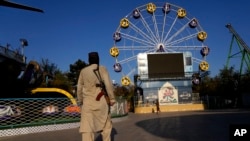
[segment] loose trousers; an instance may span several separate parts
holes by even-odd
[[[111,141],[112,124],[112,122],[110,118],[108,118],[108,119],[102,131],[101,130],[102,140],[105,141]],[[82,135],[82,141],[94,141],[95,139],[95,135],[94,137],[95,133],[93,132],[83,132]]]

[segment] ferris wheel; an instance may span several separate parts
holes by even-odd
[[[206,71],[209,69],[209,65],[207,61],[206,62],[206,57],[209,53],[209,47],[205,45],[205,40],[207,37],[207,33],[204,31],[196,18],[190,16],[188,12],[184,8],[174,5],[170,3],[149,3],[144,5],[137,7],[130,12],[130,13],[120,20],[120,23],[113,35],[114,45],[110,49],[110,54],[115,60],[114,66],[114,71],[121,74],[121,84],[126,86],[131,84],[131,74],[137,74],[138,70],[137,58],[139,54],[144,53],[156,54],[159,53],[177,53],[179,52],[184,53],[191,54],[192,62],[196,63],[198,71]]]

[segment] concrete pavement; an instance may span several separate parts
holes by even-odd
[[[226,110],[211,110],[201,111],[179,112],[167,112],[158,114],[154,113],[142,114],[129,113],[128,117],[113,119],[113,124],[112,141],[229,141],[229,124],[250,124],[250,110],[230,109]],[[71,129],[38,133],[0,138],[0,141],[81,141],[81,135],[78,131],[78,128]],[[96,141],[101,141],[101,136],[98,134],[96,134]]]

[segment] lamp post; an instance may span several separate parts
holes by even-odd
[[[24,55],[24,47],[27,46],[28,46],[28,41],[25,39],[20,39],[21,44],[22,46],[22,50],[21,54]]]

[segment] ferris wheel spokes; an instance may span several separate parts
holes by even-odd
[[[153,39],[151,38],[153,37],[150,37],[144,32],[142,30],[132,23],[130,23],[131,27],[130,25],[131,29],[132,29],[136,32],[142,37],[145,39],[147,39],[149,41],[150,39],[150,41],[155,43],[157,42]]]
[[[117,63],[122,64],[128,63],[129,62],[135,60],[137,56],[134,56],[130,57],[120,61],[117,61]]]
[[[155,34],[157,42],[160,43],[160,37],[158,27],[157,21],[155,17],[155,15],[156,14],[152,13],[152,19],[154,26],[155,33],[156,35]]]
[[[134,42],[143,44],[144,45],[154,45],[152,42],[141,39],[134,36],[128,35],[130,34],[122,33],[120,34],[123,35],[124,40],[125,39],[127,39]]]
[[[164,11],[164,16],[162,28],[162,32],[160,42],[163,42],[163,38],[165,30],[166,22],[167,13],[165,12]]]
[[[157,41],[157,38],[154,33],[150,27],[148,23],[145,19],[143,15],[141,13],[141,18],[140,19],[143,25],[147,31],[148,33],[154,41]]]
[[[174,20],[171,25],[171,26],[166,35],[162,41],[163,42],[165,42],[167,39],[175,24],[178,18],[178,16],[176,16]]]
[[[192,57],[192,60],[196,63],[198,64],[204,60]]]
[[[138,50],[138,51],[142,50],[146,50],[155,48],[155,46],[150,46],[146,45],[148,46],[115,46],[120,50]]]
[[[167,47],[168,46],[169,46],[181,43],[182,42],[184,42],[190,39],[196,38],[197,36],[197,34],[193,34],[189,35],[180,39],[176,40],[172,42],[168,42],[170,41],[166,42]]]
[[[177,32],[174,32],[176,33],[172,35],[169,39],[165,38],[166,39],[168,39],[163,41],[163,42],[167,42],[166,43],[171,41],[172,39],[173,41],[173,37],[174,38],[180,34],[187,28],[189,28],[188,23],[185,24],[185,25],[180,28]]]
[[[121,64],[128,63],[129,62],[137,59],[137,55],[133,56],[130,56],[132,57],[126,58],[124,59],[119,61],[117,60],[116,62]],[[154,48],[152,49],[150,49],[144,52],[147,53],[153,52],[157,49]]]
[[[170,52],[184,51],[189,50],[200,50],[204,47],[206,46],[166,46],[166,50]]]

